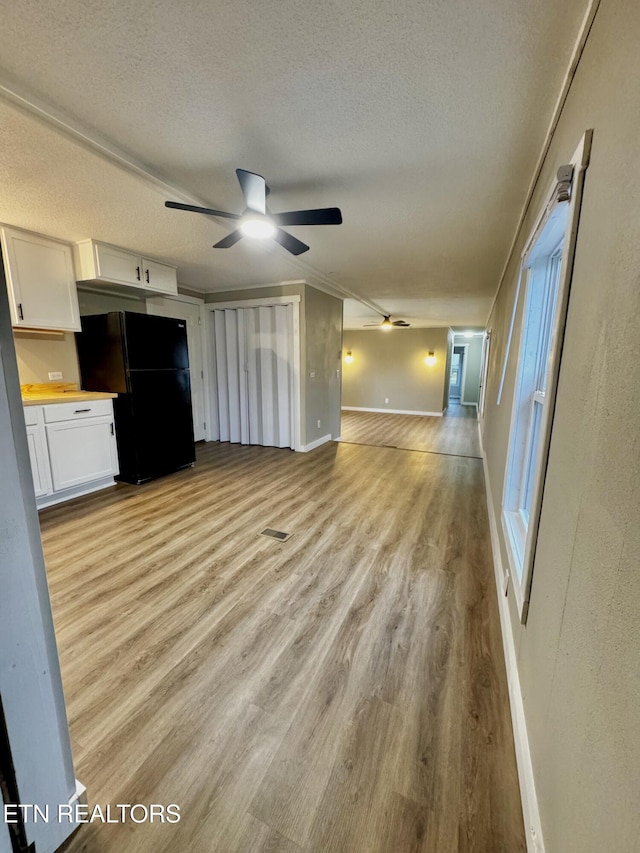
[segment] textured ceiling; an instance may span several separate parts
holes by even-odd
[[[428,0],[312,2],[308,0],[187,0],[106,0],[101,4],[64,0],[51,4],[27,0],[3,7],[0,47],[2,81],[44,104],[95,139],[107,140],[165,181],[214,207],[240,212],[243,206],[234,171],[237,166],[265,174],[272,190],[270,205],[273,211],[335,205],[342,207],[344,225],[290,230],[312,248],[296,262],[279,246],[255,247],[246,240],[226,252],[210,248],[229,229],[226,222],[164,209],[162,202],[170,193],[117,167],[8,103],[0,106],[2,220],[74,240],[90,236],[168,258],[179,266],[179,279],[186,287],[203,291],[295,278],[338,285],[420,325],[478,325],[486,318],[585,9],[587,0]]]

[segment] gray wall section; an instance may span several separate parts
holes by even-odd
[[[488,324],[494,331],[487,388],[484,441],[504,564],[507,560],[499,521],[518,348],[519,325],[508,362],[503,401],[495,405],[522,248],[557,168],[570,159],[585,129],[594,128],[592,155],[586,175],[527,625],[520,626],[511,590],[509,602],[536,786],[547,853],[622,851],[638,850],[640,783],[640,572],[640,447],[638,329],[640,314],[640,116],[638,105],[640,5],[630,0],[602,0],[494,310]]]
[[[401,329],[384,330],[344,330],[343,352],[351,351],[354,359],[352,364],[343,364],[343,406],[349,407],[442,413],[443,407],[448,332],[447,328],[425,329]],[[425,358],[430,350],[434,351],[437,361],[433,368],[425,365]],[[389,403],[385,405],[385,398],[389,398]]]
[[[442,404],[443,412],[448,407],[449,397],[451,368],[453,349],[453,345],[454,335],[449,328],[447,336],[447,348],[444,372],[443,393]]]
[[[481,368],[482,350],[483,337],[479,336],[465,339],[464,337],[456,336],[455,341],[455,345],[462,344],[468,345],[466,351],[466,358],[465,379],[462,397],[462,401],[466,403],[478,403],[479,399],[480,372]]]
[[[137,297],[127,296],[123,296],[117,293],[102,293],[78,288],[78,295],[79,307],[81,316],[93,314],[99,314],[114,311],[128,311],[140,313],[147,313],[146,300],[144,296]]]
[[[204,299],[205,303],[216,302],[229,302],[243,300],[267,298],[275,296],[296,295],[303,297],[306,285],[303,281],[291,283],[274,284],[263,287],[258,287],[239,290],[224,291],[208,293],[204,295]]]
[[[340,377],[341,363],[343,302],[342,301],[306,285],[305,316],[305,332],[306,372],[305,376],[306,444],[330,434],[335,440],[340,434],[341,381]],[[315,373],[315,378],[311,378],[310,373]],[[316,424],[320,420],[320,427]]]
[[[23,411],[4,278],[0,273],[0,642],[0,689],[21,802],[48,806],[50,815],[55,818],[59,804],[67,804],[76,792],[66,714],[32,481]],[[75,826],[53,821],[28,823],[27,838],[35,842],[38,853],[49,853],[57,848]]]

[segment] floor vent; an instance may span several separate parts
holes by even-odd
[[[268,528],[263,530],[260,535],[268,536],[279,541],[285,541],[289,539],[292,534]]]

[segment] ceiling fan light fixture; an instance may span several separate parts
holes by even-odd
[[[393,325],[391,321],[389,316],[386,316],[380,326],[383,330],[389,330],[393,328]]]
[[[240,225],[240,229],[244,235],[250,237],[258,239],[264,239],[273,238],[276,233],[276,228],[272,222],[270,222],[268,218],[255,215],[251,215],[243,220]]]

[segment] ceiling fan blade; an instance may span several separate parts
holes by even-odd
[[[240,215],[208,208],[191,205],[170,201],[165,201],[165,207],[169,208],[201,213],[209,215],[227,218],[239,219]]]
[[[247,208],[260,214],[265,215],[266,211],[266,183],[264,177],[254,173],[241,169],[236,169],[236,173],[244,196]]]
[[[399,321],[394,321],[393,320],[392,325],[398,327],[406,327],[410,326],[410,323],[406,323],[408,322],[401,320],[397,320]]]
[[[272,218],[278,225],[319,225],[342,224],[342,215],[339,208],[334,207],[332,208],[327,208],[295,211],[291,211],[277,214],[272,214]]]
[[[233,231],[213,246],[213,248],[228,248],[232,246],[240,240],[243,236],[243,235],[240,229],[238,229]]]
[[[309,250],[310,247],[301,241],[279,228],[277,228],[273,239],[287,250],[294,255],[299,255]]]

